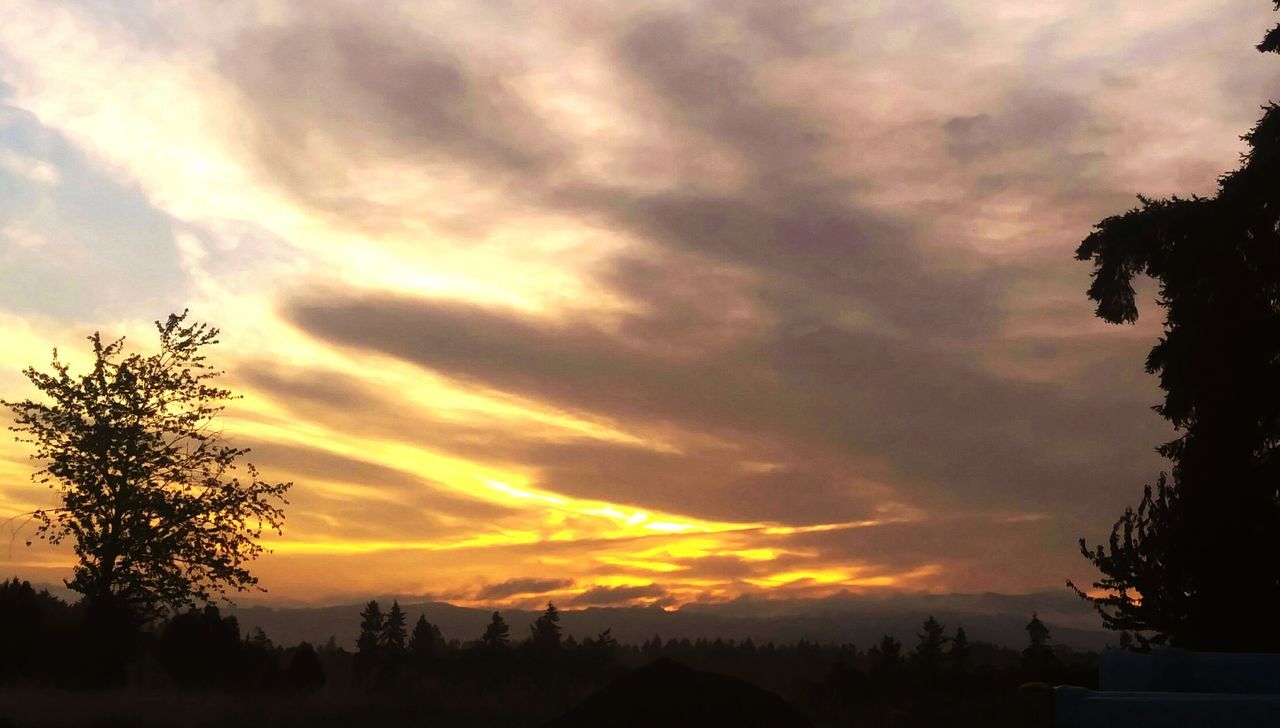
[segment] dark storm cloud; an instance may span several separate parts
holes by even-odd
[[[573,586],[573,581],[568,579],[517,578],[494,584],[487,585],[476,592],[475,598],[479,600],[498,600],[521,594],[539,594],[553,591]]]
[[[298,300],[285,313],[306,332],[334,342],[394,355],[458,380],[621,421],[673,424],[687,430],[767,443],[740,456],[820,457],[852,469],[869,456],[889,460],[899,490],[933,500],[1005,505],[1033,498],[1049,504],[1080,501],[1106,489],[1121,472],[1134,476],[1139,453],[1156,441],[1142,400],[1071,393],[1051,385],[1009,381],[965,364],[956,354],[924,344],[846,330],[825,322],[786,322],[732,348],[684,361],[666,358],[659,342],[638,348],[586,323],[548,324],[469,305],[391,297]],[[806,498],[753,512],[741,488],[759,488],[760,502],[783,490],[768,478],[743,479],[733,488],[688,497],[695,503],[703,496],[731,504],[742,513],[790,511],[794,518]],[[594,487],[595,478],[571,475],[613,458],[593,458],[584,446],[571,459],[583,465],[558,464],[565,488]],[[624,473],[646,473],[642,467],[621,467],[608,477],[613,497],[626,494],[628,481],[641,493],[646,483]],[[805,508],[813,519],[837,503],[817,496]],[[662,457],[638,454],[614,463],[660,464]],[[830,495],[843,492],[838,486],[823,486]]]
[[[667,596],[667,590],[656,584],[639,586],[595,586],[569,599],[565,604],[569,606],[611,606],[621,604],[630,603],[637,599],[660,598]]]

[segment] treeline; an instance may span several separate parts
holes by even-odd
[[[103,635],[102,622],[81,602],[71,605],[16,578],[0,583],[0,669],[0,684],[23,682],[71,688],[135,684],[166,684],[185,689],[216,689],[294,692],[316,690],[325,684],[326,672],[314,647],[308,643],[285,647],[274,645],[261,629],[243,637],[235,616],[223,616],[215,605],[175,614],[133,635]],[[112,664],[116,669],[104,674],[98,667]]]
[[[865,650],[851,644],[818,643],[802,640],[790,645],[758,644],[751,639],[666,639],[657,634],[639,644],[620,644],[608,630],[579,640],[561,631],[559,610],[552,602],[530,627],[530,633],[521,639],[513,638],[501,612],[495,611],[483,632],[468,640],[446,639],[439,628],[421,615],[410,629],[397,600],[385,612],[377,601],[369,601],[359,615],[353,680],[377,683],[405,673],[496,676],[521,671],[591,672],[638,666],[665,657],[705,669],[738,674],[757,668],[762,675],[770,672],[792,675],[821,673],[825,682],[834,684],[859,682],[863,676],[876,683],[905,682],[926,686],[996,676],[1003,680],[1054,682],[1074,678],[1078,684],[1091,682],[1097,656],[1052,644],[1049,628],[1034,613],[1026,627],[1029,643],[1020,651],[985,643],[971,643],[962,626],[951,633],[932,616],[922,623],[914,645],[907,646],[889,634]]]
[[[970,640],[962,627],[950,631],[931,616],[908,643],[888,635],[865,649],[849,644],[799,642],[783,645],[719,639],[664,639],[657,634],[639,644],[620,644],[608,630],[580,639],[562,632],[559,609],[550,603],[525,635],[514,635],[500,612],[494,612],[483,631],[465,639],[447,636],[423,615],[411,624],[397,601],[386,608],[373,600],[351,618],[356,650],[344,650],[333,636],[324,644],[275,645],[260,628],[245,634],[234,616],[223,615],[216,607],[189,610],[154,623],[117,663],[126,667],[113,677],[117,683],[203,690],[302,693],[320,688],[410,694],[429,684],[445,694],[477,696],[531,695],[550,688],[566,696],[586,694],[628,670],[666,657],[699,669],[741,677],[778,693],[812,713],[859,714],[887,710],[919,711],[938,701],[973,700],[975,696],[1000,693],[1006,702],[1018,685],[1029,682],[1090,684],[1095,678],[1096,656],[1052,645],[1048,627],[1033,615],[1027,626],[1028,644],[1021,651]],[[38,683],[74,687],[95,682],[67,665],[95,663],[80,656],[100,643],[85,632],[93,626],[82,610],[16,579],[0,583],[0,635],[8,649],[0,651],[0,683]]]

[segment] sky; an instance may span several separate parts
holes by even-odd
[[[239,395],[221,425],[269,480],[293,480],[284,533],[253,567],[270,601],[313,604],[385,594],[421,595],[467,605],[660,605],[895,592],[1036,592],[1092,577],[1076,540],[1098,541],[1163,467],[1152,448],[1173,434],[1151,409],[1161,395],[1142,364],[1162,325],[1150,285],[1134,327],[1100,323],[1085,295],[1091,269],[1072,255],[1095,222],[1134,207],[1137,195],[1211,195],[1280,80],[1280,66],[1252,49],[1274,20],[1264,0],[1080,0],[1066,3],[853,0],[582,2],[192,2],[7,0],[0,8],[0,398],[34,397],[20,369],[47,364],[52,350],[83,363],[90,332],[125,336],[136,352],[155,346],[154,321],[182,309],[223,329],[214,357]],[[35,542],[22,518],[6,523],[0,571],[55,584],[70,573],[70,550]],[[0,438],[0,517],[56,504],[56,493],[31,482],[26,448]]]

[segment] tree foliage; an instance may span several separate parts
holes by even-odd
[[[1022,664],[1024,669],[1030,673],[1042,675],[1054,672],[1059,666],[1057,658],[1050,644],[1050,629],[1038,618],[1038,614],[1033,613],[1032,618],[1025,628],[1028,633],[1029,643],[1022,653]]]
[[[108,602],[145,616],[257,585],[246,565],[265,551],[259,540],[264,530],[280,531],[288,483],[270,484],[259,480],[252,464],[244,465],[244,480],[235,475],[247,450],[227,446],[213,424],[232,394],[214,383],[220,372],[206,360],[205,350],[218,342],[218,329],[202,323],[187,323],[187,312],[156,324],[161,349],[153,354],[125,353],[124,338],[108,341],[96,333],[89,337],[94,362],[87,373],[74,375],[55,350],[49,373],[28,368],[23,372],[45,399],[2,402],[14,412],[16,438],[33,446],[32,458],[41,465],[32,478],[56,491],[61,506],[36,511],[37,535],[55,543],[70,541],[78,561],[68,585],[98,606]]]
[[[902,644],[892,636],[885,634],[880,642],[868,649],[868,659],[872,671],[878,673],[885,673],[897,670],[901,662]]]
[[[944,649],[949,639],[945,634],[945,628],[931,614],[922,625],[923,632],[917,635],[919,641],[912,658],[917,665],[926,672],[941,670],[944,654]]]
[[[509,645],[509,627],[501,615],[498,611],[494,611],[490,622],[487,626],[481,638],[482,644],[491,649],[506,649]]]
[[[531,626],[531,642],[534,648],[541,652],[553,652],[559,649],[561,645],[561,628],[559,624],[560,618],[559,611],[552,602],[548,602],[546,609]]]
[[[1141,199],[1139,208],[1102,221],[1077,249],[1077,257],[1095,265],[1089,294],[1101,318],[1113,323],[1132,323],[1138,316],[1133,278],[1146,274],[1159,284],[1159,303],[1165,310],[1164,334],[1148,355],[1146,370],[1158,376],[1165,400],[1154,409],[1174,426],[1179,437],[1157,448],[1172,463],[1171,471],[1146,488],[1139,507],[1124,511],[1106,544],[1091,548],[1081,539],[1082,553],[1102,573],[1090,593],[1075,589],[1096,607],[1106,627],[1130,635],[1129,642],[1139,648],[1167,642],[1198,649],[1280,650],[1280,626],[1272,617],[1280,607],[1280,462],[1275,453],[1280,440],[1280,184],[1280,107],[1269,103],[1260,122],[1243,138],[1249,146],[1238,169],[1222,177],[1214,198]],[[1265,38],[1259,50],[1280,51],[1280,27]]]
[[[967,634],[963,627],[958,627],[948,652],[948,659],[951,669],[957,674],[966,674],[969,668],[971,657],[971,649]]]
[[[393,605],[385,616],[379,636],[379,645],[390,654],[402,654],[405,650],[407,637],[406,632],[406,617],[399,605],[397,600],[393,600]]]
[[[385,622],[384,616],[377,601],[372,599],[360,613],[360,630],[357,640],[357,649],[359,654],[366,655],[372,655],[377,653],[380,646]]]

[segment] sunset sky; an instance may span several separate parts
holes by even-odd
[[[1251,47],[1275,21],[1264,0],[1141,0],[524,2],[58,2],[7,0],[0,7],[0,398],[33,397],[19,370],[47,364],[52,348],[83,362],[88,332],[127,336],[136,351],[155,346],[150,321],[183,309],[224,329],[215,356],[238,400],[222,425],[270,480],[295,480],[284,533],[254,568],[271,600],[318,603],[384,594],[427,595],[461,604],[676,605],[749,596],[812,597],[843,591],[1029,592],[1092,576],[1074,542],[1101,538],[1163,465],[1152,448],[1171,433],[1150,409],[1160,394],[1142,364],[1162,320],[1150,287],[1136,327],[1101,324],[1084,294],[1090,269],[1072,255],[1095,221],[1134,206],[1136,195],[1211,194],[1280,80],[1280,66]],[[69,574],[69,550],[34,544],[20,519],[5,526],[0,572],[53,584]],[[0,518],[56,503],[53,492],[30,483],[27,449],[0,439]]]

